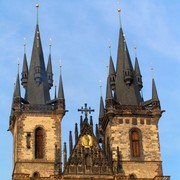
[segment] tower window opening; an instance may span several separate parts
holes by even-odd
[[[134,175],[132,173],[129,177],[129,180],[135,180],[136,179]]]
[[[34,180],[35,180],[40,177],[40,176],[39,172],[34,172],[31,179]]]
[[[140,146],[140,132],[138,130],[134,129],[132,131],[131,129],[130,135],[131,147],[131,151],[132,157],[136,158],[140,157],[141,153]]]
[[[42,128],[38,127],[35,131],[35,159],[43,159],[44,157],[44,130]]]

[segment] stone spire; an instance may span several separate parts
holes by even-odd
[[[109,72],[110,82],[112,90],[116,89],[115,88],[115,74],[116,76],[114,65],[111,54],[110,56],[109,65]]]
[[[60,75],[59,84],[58,95],[58,99],[60,99],[64,100],[65,99],[64,96],[64,92],[62,78],[62,67],[60,64]]]
[[[102,96],[101,95],[100,100],[99,113],[99,119],[103,118],[105,114],[104,104]]]
[[[75,145],[77,143],[78,137],[78,127],[76,122],[75,127]]]
[[[152,101],[159,101],[158,95],[156,87],[154,77],[152,80]]]
[[[51,47],[52,45],[50,41],[50,45],[48,46],[50,46],[50,50],[49,55],[47,67],[47,77],[49,88],[50,90],[53,85],[53,75],[52,68],[51,53]]]
[[[142,76],[140,70],[138,60],[136,56],[135,59],[135,68],[134,69],[137,82],[139,90],[140,91],[142,89],[143,85],[142,80]]]
[[[17,98],[21,98],[20,84],[19,75],[19,74],[18,72],[15,86],[14,92],[13,99]]]
[[[112,92],[110,82],[110,77],[108,77],[107,80],[106,93],[106,102],[108,100],[112,100],[113,99],[112,94]]]
[[[29,72],[28,73],[28,78],[26,94],[27,94],[27,101],[32,104],[46,104],[46,102],[50,100],[49,88],[45,66],[43,52],[41,41],[39,28],[38,21],[37,22],[35,33],[34,42],[33,46],[31,59]],[[37,9],[39,6],[37,7],[36,5]]]
[[[116,76],[115,85],[115,89],[116,101],[122,105],[137,105],[141,102],[141,98],[137,82],[135,79],[135,77],[132,64],[129,53],[125,38],[125,37],[123,33],[122,26],[120,29],[119,35],[119,39],[117,57]]]
[[[73,144],[72,135],[72,131],[70,131],[69,134],[69,152],[71,155],[73,148]]]
[[[136,45],[134,46],[135,54],[135,63],[134,70],[137,82],[139,90],[140,91],[141,90],[143,86],[142,79],[142,75],[141,74],[139,65],[136,51],[137,47],[136,49]]]
[[[21,79],[21,83],[25,89],[27,88],[28,76],[28,67],[26,53],[26,44],[24,41],[24,54],[23,63],[22,74],[21,72],[22,78]],[[25,97],[26,99],[26,96]]]
[[[64,167],[66,165],[67,159],[67,152],[66,143],[64,143],[63,155],[64,161]]]

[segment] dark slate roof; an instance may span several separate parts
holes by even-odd
[[[138,61],[137,56],[135,59],[135,66],[134,70],[136,75],[139,76],[141,76],[141,74]]]
[[[112,58],[112,56],[110,56],[109,65],[109,75],[115,75],[115,71],[114,64]]]
[[[132,64],[128,50],[128,48],[125,42],[125,39],[123,35],[123,31],[121,27],[120,29],[119,38],[118,50],[117,57],[116,77],[116,84],[115,88],[116,100],[117,102],[123,105],[137,105],[142,101],[135,76],[135,73],[134,75]],[[124,80],[124,71],[126,70],[130,70],[132,73],[132,77],[133,79],[131,84],[129,85],[126,84]]]
[[[156,87],[154,77],[152,80],[152,100],[155,101],[159,101],[158,95]]]
[[[62,76],[60,72],[59,86],[58,95],[58,99],[64,99],[62,100],[66,99],[64,97],[64,91],[63,87]]]
[[[108,76],[107,80],[106,93],[106,100],[113,99],[112,95],[112,91],[110,83],[110,77]]]
[[[47,67],[47,73],[49,73],[53,74],[52,71],[52,67],[51,54],[49,54],[48,62]]]
[[[18,72],[15,86],[14,92],[13,99],[17,97],[21,98],[19,97],[21,97],[20,86],[19,74]]]
[[[46,104],[46,102],[50,100],[49,90],[48,85],[47,77],[44,60],[43,51],[41,41],[39,27],[37,23],[36,27],[34,41],[32,52],[30,67],[28,75],[27,92],[26,91],[27,97],[27,101],[32,104]]]
[[[100,98],[100,103],[99,114],[99,118],[103,118],[105,114],[104,104],[102,96]]]
[[[24,52],[23,64],[22,73],[28,73],[28,67],[26,55]]]

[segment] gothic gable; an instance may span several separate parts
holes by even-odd
[[[111,175],[113,174],[111,162],[108,161],[103,151],[99,145],[98,141],[96,137],[93,132],[93,127],[88,122],[87,116],[84,120],[80,135],[79,134],[77,142],[75,145],[66,164],[65,165],[64,174],[67,175],[89,175],[94,174],[101,175]]]

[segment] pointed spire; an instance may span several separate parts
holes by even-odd
[[[135,67],[134,65],[135,68],[134,69],[136,77],[139,90],[140,91],[142,89],[143,85],[142,80],[142,76],[140,70],[137,56],[136,49],[136,45],[134,46],[135,52]]]
[[[70,131],[69,134],[69,149],[70,155],[72,153],[73,147],[72,135],[72,131]]]
[[[113,91],[115,88],[115,73],[116,75],[114,65],[112,58],[112,56],[110,56],[109,63],[109,69],[110,83]]]
[[[47,76],[49,88],[50,90],[53,85],[53,76],[52,69],[51,54],[51,48],[52,44],[51,39],[50,37],[50,44],[49,45],[50,49],[48,61],[47,68]]]
[[[23,66],[22,71],[21,76],[22,74],[21,83],[26,90],[28,79],[28,67],[26,55],[26,40],[24,37],[24,51]],[[25,98],[26,100],[26,96],[25,94]]]
[[[154,78],[152,78],[152,100],[155,101],[159,101],[158,95],[156,87]]]
[[[129,53],[125,38],[124,34],[123,33],[122,27],[120,27],[119,36],[118,49],[117,56],[116,75],[115,84],[115,88],[114,97],[116,101],[122,105],[137,105],[142,101],[138,87],[136,81],[134,81],[135,77],[132,64]]]
[[[60,65],[60,75],[59,84],[58,97],[59,99],[63,99],[64,101],[64,92],[63,88],[62,75],[62,65]]]
[[[66,143],[64,141],[64,147],[63,151],[64,159],[64,167],[66,165],[67,161],[67,152]]]
[[[91,115],[90,118],[90,124],[93,128],[93,120]]]
[[[81,132],[83,125],[83,116],[80,116],[80,132]]]
[[[78,127],[76,122],[75,124],[75,145],[77,143],[78,139]]]
[[[96,124],[96,137],[99,143],[99,133],[98,124]]]
[[[110,79],[108,76],[107,81],[106,94],[106,100],[112,100],[113,99],[112,94],[112,92],[110,84]]]
[[[100,101],[99,114],[99,119],[104,117],[105,113],[104,104],[102,96],[100,97]]]
[[[21,97],[20,86],[19,73],[18,71],[16,82],[14,91],[14,95],[13,99],[18,98],[16,97],[20,98]]]
[[[43,52],[41,41],[40,32],[39,30],[38,19],[37,22],[35,33],[34,42],[32,51],[32,55],[30,65],[28,76],[27,91],[27,101],[32,104],[46,104],[46,102],[50,100],[50,97],[48,84],[47,75],[45,67]],[[36,5],[37,9],[37,13],[38,11],[39,5]],[[38,18],[38,12],[37,14],[37,20]]]

